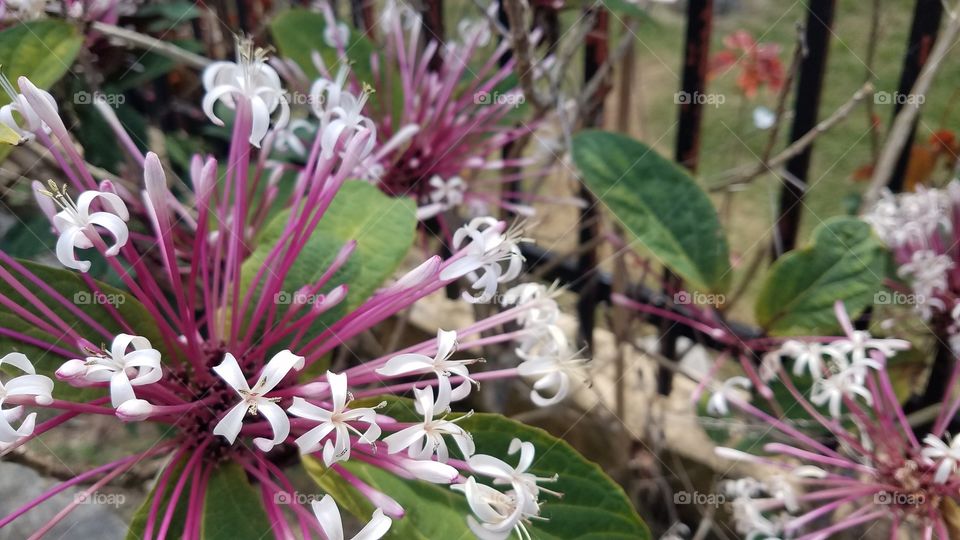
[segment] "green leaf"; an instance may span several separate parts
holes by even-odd
[[[559,480],[547,487],[563,493],[562,499],[544,495],[541,514],[547,521],[536,520],[528,527],[534,539],[650,539],[650,532],[637,514],[623,490],[595,464],[588,461],[565,442],[540,429],[528,426],[495,414],[476,414],[458,423],[473,434],[478,453],[503,457],[509,464],[517,458],[506,455],[510,442],[514,437],[533,443],[536,448],[536,458],[529,472],[542,477],[559,476]],[[383,470],[355,460],[341,464],[353,474],[398,501],[406,510],[405,516],[394,523],[387,538],[403,539],[473,538],[465,522],[469,510],[462,495],[445,486],[405,480]],[[368,520],[374,508],[332,471],[325,471],[321,463],[306,461],[308,473],[346,509],[363,521]],[[421,421],[409,400],[387,396],[368,400],[372,403],[388,400],[388,407],[383,413],[402,421]]]
[[[685,171],[671,161],[662,157],[649,147],[626,136],[602,131],[584,131],[573,139],[573,158],[585,184],[610,210],[629,232],[663,264],[696,287],[718,293],[727,290],[731,275],[727,243],[716,212],[707,195]]]
[[[202,522],[202,539],[207,540],[218,540],[257,539],[267,537],[272,530],[272,526],[265,512],[260,492],[251,485],[243,468],[238,463],[226,462],[212,473],[205,498]]]
[[[122,319],[139,335],[147,338],[153,346],[162,352],[164,343],[148,311],[132,294],[112,287],[104,283],[97,282],[103,296],[94,296],[84,281],[74,272],[25,261],[18,261],[28,270],[71,303],[76,305],[89,317],[113,335],[125,331],[108,310],[107,302],[113,302]],[[0,268],[16,277],[30,292],[38,298],[53,312],[71,326],[76,333],[96,344],[106,340],[89,325],[70,312],[61,302],[53,298],[28,281],[9,265],[0,262]],[[16,351],[25,353],[33,363],[38,372],[51,377],[65,360],[40,348],[6,336],[0,336],[0,354]],[[24,334],[56,343],[64,336],[51,336],[4,307],[0,317],[0,326]],[[55,397],[66,399],[87,398],[106,394],[106,389],[100,388],[77,389],[61,383],[55,390]],[[43,319],[47,319],[32,303],[14,289],[6,280],[0,279],[0,293]],[[74,343],[59,343],[62,348],[72,348]]]
[[[82,43],[82,37],[74,26],[62,21],[48,19],[19,24],[0,32],[0,63],[6,76],[15,83],[16,79],[21,76],[27,76],[36,85],[41,88],[48,88],[66,73],[76,56]],[[0,93],[0,105],[9,103],[10,99],[5,93]]]
[[[357,245],[349,260],[333,277],[322,293],[342,283],[348,286],[347,298],[318,319],[308,336],[315,335],[364,302],[396,269],[414,241],[416,225],[415,208],[411,200],[388,197],[365,181],[346,181],[339,191],[287,274],[282,290],[284,294],[292,296],[303,286],[315,282],[327,269],[342,247],[350,240],[355,240]],[[256,249],[244,263],[241,272],[242,289],[247,290],[260,269],[265,267],[264,276],[269,275],[271,265],[267,258],[271,250],[280,238],[290,218],[290,210],[285,210],[272,219],[262,232]]]
[[[340,58],[338,49],[328,46],[323,37],[327,24],[323,14],[303,8],[294,8],[283,12],[274,18],[270,24],[271,34],[281,56],[294,60],[304,71],[309,78],[316,78],[319,74],[310,57],[314,51],[319,52],[331,76],[335,75],[341,64],[348,63],[357,79],[368,82],[372,80],[372,72],[370,66],[370,57],[376,49],[373,43],[354,28],[350,27],[350,34],[345,48],[348,58]]]
[[[157,497],[156,486],[154,486],[143,503],[134,514],[129,525],[126,540],[141,540],[145,538],[145,529],[155,497]],[[180,500],[176,501],[176,506],[167,536],[169,538],[176,538],[181,537],[185,521],[189,496],[183,496],[189,493],[190,483],[188,483],[181,494]],[[161,503],[159,507],[161,513],[165,513],[169,504],[169,499],[176,485],[178,479],[189,456],[169,464],[159,472],[157,478],[168,468],[173,467],[170,480],[165,487]],[[154,533],[158,532],[159,522],[155,524]]]
[[[851,317],[855,317],[872,304],[889,270],[889,255],[867,223],[851,217],[837,217],[829,220],[814,229],[811,244],[806,247],[786,254],[771,267],[757,300],[755,309],[757,321],[770,333],[776,335],[827,335],[837,332],[840,328],[834,313],[834,303],[841,299]]]
[[[0,32],[0,67],[16,88],[16,80],[21,76],[27,76],[38,88],[47,89],[60,79],[69,69],[82,45],[82,37],[75,27],[63,21],[47,19],[18,24]],[[12,147],[4,144],[0,146],[0,162],[4,159]],[[10,103],[10,97],[4,92],[0,92],[0,106]]]

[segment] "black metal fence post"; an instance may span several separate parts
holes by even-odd
[[[598,262],[597,246],[582,251],[578,259],[578,269],[581,277],[590,276],[578,299],[577,308],[579,323],[579,336],[582,342],[592,349],[598,299],[595,273]],[[592,30],[586,35],[583,79],[585,84],[592,80],[608,58],[609,16],[607,10],[598,3],[586,9],[595,16]],[[579,194],[586,204],[579,217],[578,243],[582,247],[591,244],[600,233],[599,215],[596,207],[597,203],[593,195],[585,185],[581,184]],[[584,117],[586,126],[602,126],[603,116],[603,101],[609,90],[609,84],[605,83],[591,99]]]
[[[794,109],[794,116],[790,136],[791,142],[796,141],[816,125],[825,73],[832,25],[835,9],[835,0],[811,0],[808,6],[808,14],[805,32],[806,54],[801,63]],[[774,258],[796,246],[803,209],[803,203],[813,144],[788,162],[781,192],[776,228],[777,236],[773,251]]]
[[[695,98],[705,93],[707,79],[713,12],[713,0],[689,0],[687,8],[687,23],[684,48],[681,87],[678,97],[687,97],[691,99],[674,99],[679,105],[678,128],[675,147],[675,160],[689,170],[695,173],[698,163],[703,107],[702,100]],[[680,335],[674,321],[662,320],[659,326],[659,351],[662,356],[671,360],[676,360],[677,352],[677,341]],[[658,371],[657,390],[662,395],[668,395],[672,388],[672,371],[661,366]],[[664,270],[665,292],[681,287],[681,279],[668,270]]]
[[[915,7],[910,35],[908,39],[907,48],[904,58],[898,90],[898,95],[892,100],[894,107],[892,118],[896,118],[905,103],[904,99],[909,95],[935,43],[943,12],[942,0],[917,0]],[[915,120],[909,136],[904,146],[888,185],[892,191],[899,192],[903,189],[918,120]]]

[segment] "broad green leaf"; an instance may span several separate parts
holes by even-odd
[[[27,76],[38,88],[47,89],[62,77],[69,69],[81,47],[82,37],[74,26],[63,21],[49,19],[23,23],[12,26],[0,32],[0,67],[16,88],[16,80],[21,76]],[[4,159],[11,149],[9,145],[0,145],[0,162]],[[5,92],[0,92],[0,106],[8,104],[10,99]]]
[[[371,81],[370,57],[376,49],[372,42],[354,28],[350,26],[350,33],[345,49],[348,58],[340,58],[338,50],[326,44],[323,35],[327,25],[325,17],[320,13],[302,8],[293,8],[282,13],[275,17],[270,24],[271,34],[281,56],[291,59],[297,63],[310,78],[320,75],[310,57],[315,50],[320,54],[331,76],[335,75],[340,66],[347,62],[358,79],[362,81]]]
[[[108,310],[111,302],[121,317],[139,335],[147,338],[156,349],[163,351],[164,343],[145,307],[129,293],[98,282],[102,296],[95,296],[76,272],[51,267],[27,261],[18,261],[29,271],[66,299],[67,303],[75,305],[112,335],[124,332],[123,328]],[[68,310],[65,304],[45,293],[7,264],[0,263],[0,268],[16,277],[32,294],[38,298],[54,313],[72,327],[76,333],[94,343],[110,341]],[[40,373],[53,377],[54,372],[66,359],[47,352],[40,348],[4,335],[0,337],[0,354],[16,351],[26,354]],[[62,342],[63,336],[50,336],[4,306],[0,315],[0,327],[58,344],[63,348],[73,348],[75,344]],[[66,399],[104,395],[107,389],[98,388],[76,389],[64,384],[58,384],[55,390],[55,397]],[[4,279],[0,279],[0,293],[43,319],[48,320],[32,303],[19,293]]]
[[[201,537],[205,540],[221,540],[258,539],[271,536],[272,525],[265,512],[260,492],[251,485],[243,468],[235,462],[226,462],[213,472],[210,478],[204,503]]]
[[[152,505],[157,494],[155,485],[143,503],[134,514],[129,525],[126,540],[142,540],[145,536],[145,530]],[[183,527],[185,521],[189,496],[189,490],[192,483],[192,478],[182,492],[180,498],[177,502],[167,535],[168,539],[182,537]],[[160,506],[161,517],[155,525],[154,533],[159,532],[159,527],[162,521],[162,516],[166,511],[170,503],[169,499],[176,485],[177,480],[188,458],[183,458],[175,463],[171,463],[158,473],[157,479],[168,467],[173,467],[170,480],[165,487]]]
[[[851,317],[855,317],[872,304],[889,269],[889,255],[866,223],[855,218],[839,217],[826,221],[814,230],[810,245],[786,254],[771,267],[757,300],[755,309],[757,321],[770,333],[776,335],[828,335],[840,330],[834,312],[834,303],[841,299]]]
[[[506,455],[510,442],[514,437],[533,443],[537,451],[530,472],[544,478],[559,474],[559,480],[548,487],[563,493],[562,499],[544,495],[541,515],[548,521],[534,521],[529,528],[533,539],[650,539],[650,533],[635,511],[622,489],[595,464],[588,461],[565,442],[543,431],[494,414],[476,414],[458,423],[473,434],[478,453],[499,456],[511,464],[517,457]],[[343,464],[351,473],[398,501],[406,510],[405,517],[395,521],[387,538],[405,539],[474,538],[465,524],[469,510],[462,495],[448,487],[417,481],[408,481],[370,465],[353,460]],[[308,461],[307,469],[311,476],[345,508],[362,520],[368,520],[374,508],[341,479],[334,479],[336,471],[324,471],[322,464]],[[388,400],[388,408],[383,412],[401,421],[415,421],[419,420],[410,401],[388,396],[368,400],[372,403]]]
[[[36,85],[41,88],[47,88],[60,79],[68,70],[79,50],[82,43],[82,37],[74,26],[62,21],[49,19],[18,24],[0,32],[0,63],[6,76],[15,84],[16,79],[21,76],[27,76]],[[10,99],[5,93],[0,93],[0,105],[9,103]]]
[[[349,180],[341,188],[297,258],[287,275],[278,302],[289,301],[302,286],[313,283],[324,273],[343,245],[352,240],[357,241],[357,246],[346,264],[334,275],[323,293],[340,284],[348,285],[347,299],[321,316],[308,335],[314,335],[363,303],[396,269],[413,243],[416,226],[415,208],[411,200],[388,197],[367,182]],[[264,276],[269,275],[271,264],[267,259],[272,248],[281,237],[290,217],[290,210],[278,214],[262,231],[257,248],[243,264],[241,280],[243,290],[247,290],[260,269],[265,267]]]
[[[602,201],[631,234],[660,262],[696,287],[718,293],[727,290],[731,275],[727,243],[715,209],[706,194],[685,171],[644,144],[623,135],[599,131],[584,131],[573,139],[573,158],[584,182],[598,200]]]

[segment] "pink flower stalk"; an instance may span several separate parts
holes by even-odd
[[[229,154],[221,168],[214,157],[195,155],[190,173],[194,194],[183,203],[167,188],[167,176],[157,155],[127,148],[143,168],[143,183],[96,182],[83,163],[50,95],[20,77],[21,104],[38,123],[27,127],[63,167],[66,184],[53,183],[37,195],[52,224],[51,233],[59,236],[57,256],[95,297],[108,297],[101,284],[85,274],[92,259],[102,259],[123,283],[128,304],[137,303],[136,319],[112,304],[103,306],[111,320],[97,320],[25,265],[0,250],[0,277],[12,293],[0,295],[0,305],[33,327],[30,333],[0,326],[0,334],[59,361],[55,367],[15,352],[2,359],[24,373],[0,386],[0,443],[6,453],[69,420],[85,414],[114,415],[126,422],[147,421],[165,426],[175,436],[151,450],[112,462],[62,483],[0,520],[1,528],[69,486],[100,478],[91,488],[102,486],[145,458],[165,457],[183,468],[167,467],[158,479],[144,536],[165,536],[176,510],[162,498],[167,488],[187,502],[183,537],[200,538],[204,497],[213,469],[224,460],[236,462],[257,482],[277,539],[291,534],[274,496],[290,489],[291,481],[266,456],[278,446],[297,446],[302,454],[315,454],[381,509],[358,538],[378,538],[404,511],[400,505],[343,469],[339,463],[354,458],[402,476],[452,485],[472,472],[473,446],[469,433],[443,414],[483,381],[519,376],[519,367],[470,374],[475,358],[453,359],[458,351],[515,342],[520,356],[539,363],[524,374],[538,380],[533,392],[551,391],[550,403],[566,396],[571,369],[565,338],[556,326],[556,303],[543,287],[511,291],[506,310],[473,324],[343,370],[315,376],[301,375],[349,340],[466,274],[477,275],[473,286],[489,297],[498,284],[516,277],[518,235],[494,219],[467,226],[458,250],[445,260],[435,256],[334,321],[318,322],[351,293],[336,277],[356,245],[349,241],[315,282],[299,284],[297,292],[320,300],[281,305],[275,300],[288,287],[291,271],[341,186],[370,154],[373,134],[357,107],[324,111],[329,122],[317,132],[288,201],[289,220],[263,263],[247,276],[241,271],[264,217],[255,196],[270,144],[257,149],[265,125],[275,122],[277,85],[259,51],[240,55],[237,64],[212,66],[206,103],[221,100],[236,111]],[[533,456],[525,445],[516,472],[493,477],[508,491],[467,489],[466,497],[482,522],[491,520],[487,505],[504,512],[484,537],[503,539],[539,513],[540,479],[525,473]],[[424,421],[414,429],[380,413],[380,407],[356,402],[363,397],[414,393]],[[303,537],[336,537],[340,524],[333,506],[323,501],[311,509],[293,507]],[[64,384],[104,391],[104,396],[84,402],[57,399],[50,373]],[[35,425],[34,408],[57,410],[60,414]],[[44,526],[43,533],[70,514],[73,504]],[[445,446],[453,441],[463,459],[450,459]]]
[[[773,375],[771,384],[782,384],[797,406],[816,422],[819,432],[799,428],[783,415],[765,412],[778,409],[772,399],[765,405],[755,405],[726,383],[711,399],[713,413],[726,414],[728,409],[761,422],[773,430],[763,448],[763,456],[728,448],[717,448],[718,456],[782,471],[763,479],[746,478],[726,484],[726,493],[732,497],[734,515],[739,531],[748,537],[822,538],[877,520],[888,521],[894,530],[918,538],[949,538],[941,507],[943,499],[956,498],[959,487],[960,437],[951,439],[938,429],[919,440],[895,394],[886,364],[891,355],[910,346],[902,340],[876,338],[854,328],[839,301],[835,313],[846,335],[836,338],[815,338],[809,341],[790,340],[766,355],[764,372]],[[801,389],[793,380],[799,374],[814,382],[808,390]],[[784,359],[793,363],[792,374],[783,365]],[[749,381],[741,377],[737,386],[749,386]]]
[[[327,66],[318,53],[313,60],[322,78],[311,83],[305,80],[302,71],[288,63],[277,66],[301,87],[310,86],[310,101],[316,114],[319,109],[357,93],[375,92],[369,113],[376,135],[376,147],[359,166],[356,175],[377,184],[383,191],[394,196],[414,198],[420,206],[420,219],[438,218],[444,235],[449,237],[453,228],[444,219],[445,212],[465,208],[467,215],[487,215],[493,205],[523,216],[532,214],[531,201],[541,199],[536,194],[501,192],[500,187],[541,173],[520,170],[537,162],[532,158],[504,158],[504,151],[521,139],[530,135],[539,123],[532,121],[515,123],[507,116],[524,102],[520,88],[508,84],[515,65],[508,56],[509,44],[502,42],[487,53],[492,37],[487,22],[461,22],[459,39],[451,39],[442,45],[423,34],[418,12],[390,1],[381,18],[382,42],[371,57],[372,81],[360,81],[343,66]],[[342,59],[350,29],[336,20],[327,8],[328,28],[340,29],[327,35],[328,45],[340,49]],[[305,150],[297,132],[310,133],[312,129],[302,124],[280,135],[286,148]],[[403,103],[394,103],[390,96],[403,96]]]

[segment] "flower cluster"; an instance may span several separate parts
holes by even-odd
[[[519,88],[502,88],[515,67],[506,42],[500,44],[490,53],[486,52],[492,38],[487,22],[462,21],[459,38],[442,44],[423,36],[419,13],[402,3],[389,1],[377,27],[383,31],[383,41],[371,57],[372,79],[364,82],[343,66],[328,66],[319,53],[312,57],[321,77],[315,81],[307,81],[300,67],[288,62],[275,63],[292,85],[309,89],[309,103],[317,123],[303,120],[278,133],[278,144],[304,158],[307,151],[301,138],[328,124],[319,111],[330,110],[330,102],[356,108],[374,91],[379,96],[404,96],[400,107],[389,99],[373,99],[367,129],[376,134],[376,146],[357,168],[356,177],[368,179],[390,195],[415,198],[420,206],[418,216],[422,219],[437,218],[447,239],[455,227],[445,221],[445,213],[464,207],[470,216],[487,215],[493,205],[521,215],[531,215],[532,207],[520,201],[533,201],[535,195],[517,192],[497,193],[500,184],[508,185],[541,173],[521,170],[537,160],[503,155],[514,143],[533,132],[537,122],[509,125],[508,116],[522,98]],[[329,46],[343,53],[350,30],[323,5],[327,20],[325,35]]]
[[[459,422],[471,414],[448,417],[453,403],[466,398],[482,381],[543,374],[534,389],[554,388],[550,404],[562,398],[569,384],[564,369],[547,370],[548,352],[560,353],[560,347],[534,343],[533,336],[555,335],[556,303],[531,285],[508,294],[516,305],[460,329],[439,331],[436,338],[343,369],[310,370],[328,361],[332,350],[465,275],[486,299],[520,273],[519,232],[487,217],[456,231],[456,251],[448,258],[433,257],[348,310],[333,312],[350,296],[349,284],[337,282],[357,243],[348,241],[299,291],[322,297],[321,302],[282,304],[272,300],[290,284],[306,244],[342,186],[371,152],[376,128],[362,113],[366,92],[358,99],[339,87],[324,87],[328,97],[308,158],[284,207],[290,216],[262,263],[246,265],[265,217],[252,200],[259,187],[271,186],[266,167],[270,124],[283,125],[287,114],[279,82],[262,53],[241,41],[238,62],[213,64],[202,77],[208,90],[203,106],[214,123],[223,123],[213,110],[217,101],[234,110],[230,153],[223,168],[213,156],[195,156],[189,174],[194,190],[184,202],[170,190],[160,157],[127,146],[131,159],[142,167],[142,180],[96,181],[85,165],[49,94],[20,77],[20,116],[37,121],[25,127],[62,164],[65,183],[36,184],[38,201],[50,220],[64,276],[52,284],[40,276],[52,270],[19,261],[0,250],[0,303],[27,326],[0,327],[3,337],[21,343],[27,353],[14,352],[0,361],[26,373],[0,385],[0,421],[0,442],[7,453],[80,414],[111,415],[128,422],[156,422],[176,434],[146,451],[115,461],[60,484],[0,520],[0,528],[62,490],[101,473],[107,482],[142,460],[162,456],[182,465],[177,479],[168,468],[158,479],[155,494],[190,485],[183,537],[199,538],[204,498],[211,472],[226,459],[240,465],[257,483],[278,539],[292,536],[274,496],[291,483],[267,455],[281,446],[296,446],[302,454],[314,454],[379,508],[358,538],[379,538],[404,511],[403,506],[345,469],[342,463],[353,458],[403,477],[459,486],[475,513],[469,523],[482,538],[506,538],[539,514],[542,479],[529,474],[534,446],[515,440],[509,453],[521,452],[515,469],[491,456],[478,455],[471,435]],[[91,260],[77,260],[75,249],[88,250],[114,273],[129,297],[122,307],[72,304],[64,283],[104,297],[107,286],[89,276]],[[454,359],[458,352],[513,342],[529,355],[524,364],[544,366],[530,370],[510,368],[470,373],[477,357]],[[332,538],[342,537],[339,512],[331,498],[313,504],[314,518],[300,505],[293,510],[305,538],[313,531]],[[413,394],[421,422],[401,422],[383,412],[377,396]],[[53,383],[44,370],[69,385],[107,394],[85,401],[52,399]],[[147,535],[168,532],[176,505],[157,500],[150,510]],[[61,412],[39,425],[31,412],[16,429],[13,425],[31,405]],[[470,474],[486,475],[506,492],[476,482]],[[69,514],[72,506],[43,527],[40,536]],[[36,369],[27,356],[32,350],[45,362]]]
[[[919,537],[949,538],[940,506],[942,499],[954,495],[960,484],[957,468],[960,442],[943,434],[955,411],[954,403],[941,410],[932,430],[921,442],[911,426],[895,392],[887,368],[888,358],[910,346],[906,341],[871,337],[867,332],[854,330],[841,304],[835,309],[845,336],[786,341],[765,357],[765,373],[773,374],[791,398],[790,406],[801,409],[815,423],[814,431],[801,427],[765,405],[755,405],[742,396],[727,391],[722,394],[724,413],[728,407],[771,428],[773,434],[762,443],[763,456],[729,448],[716,448],[719,457],[751,464],[767,472],[780,471],[760,478],[749,477],[725,484],[726,492],[733,497],[734,516],[739,532],[750,538],[824,538],[850,528],[881,519],[890,520],[894,530],[918,531]],[[793,362],[793,378],[784,367],[783,361]],[[813,379],[808,393],[799,381]],[[824,435],[837,442],[836,446],[825,442]]]
[[[888,192],[864,215],[864,220],[871,224],[878,235],[893,252],[898,274],[910,288],[904,292],[898,284],[892,285],[903,292],[910,293],[909,298],[922,320],[929,321],[936,316],[946,315],[955,324],[960,315],[957,291],[960,291],[960,280],[957,275],[956,231],[960,230],[960,183],[954,181],[942,189],[928,189],[920,186],[917,191],[894,195]],[[950,334],[956,334],[956,328],[949,329]]]

